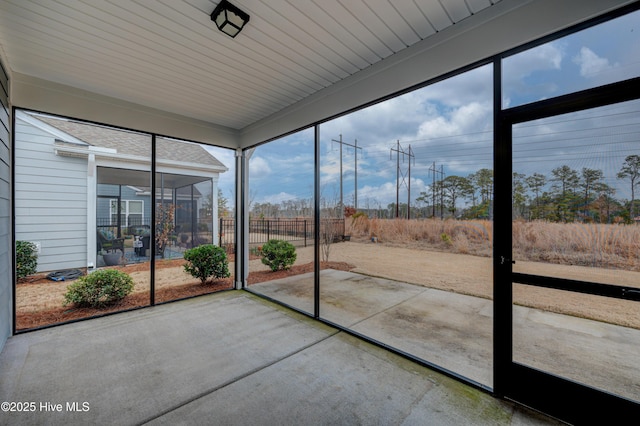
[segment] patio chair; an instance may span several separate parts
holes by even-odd
[[[124,238],[115,238],[112,231],[105,229],[97,229],[97,248],[98,252],[104,250],[109,252],[113,252],[119,249],[124,255]]]

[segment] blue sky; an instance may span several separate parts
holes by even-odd
[[[411,202],[432,183],[433,164],[447,175],[465,176],[482,168],[492,168],[492,67],[484,66],[460,75],[325,123],[320,127],[321,145],[321,190],[324,201],[335,202],[339,197],[339,144],[333,141],[341,138],[345,143],[359,146],[357,174],[359,207],[385,207],[396,199],[397,156],[393,150],[398,140],[406,153],[411,145]],[[503,107],[514,106],[640,75],[640,12],[627,16],[526,51],[505,60],[503,66]],[[579,171],[584,167],[603,169],[607,183],[618,188],[617,198],[628,197],[628,189],[615,176],[627,154],[640,154],[640,103],[634,102],[604,110],[592,111],[573,117],[557,117],[534,126],[529,123],[522,125],[515,148],[514,169],[527,175],[536,172],[549,174],[552,168],[566,164]],[[313,192],[313,131],[309,129],[256,148],[250,160],[250,198],[253,203],[276,203],[298,199],[311,199]],[[352,204],[354,193],[354,149],[343,144],[343,198],[346,204]],[[214,153],[223,163],[232,166],[221,178],[220,185],[226,197],[233,195],[233,151],[221,150]],[[406,202],[409,155],[400,156],[400,202]],[[577,133],[577,127],[589,130]]]

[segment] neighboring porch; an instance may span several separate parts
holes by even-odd
[[[151,245],[154,244],[156,258],[163,259],[181,258],[185,250],[204,244],[217,243],[217,201],[214,196],[215,179],[211,176],[194,176],[160,172],[156,173],[155,208],[155,235],[151,236],[152,220],[152,203],[150,177],[150,172],[139,170],[127,170],[104,167],[98,167],[96,202],[96,238],[95,267],[144,262],[149,261],[151,257]]]

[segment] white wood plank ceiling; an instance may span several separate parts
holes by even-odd
[[[0,43],[12,71],[237,129],[241,129],[357,72],[494,4],[500,0],[231,0],[234,4],[251,15],[250,21],[240,35],[233,39],[219,32],[209,17],[219,0],[0,0]]]

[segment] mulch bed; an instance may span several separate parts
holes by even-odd
[[[247,281],[249,285],[267,281],[274,280],[307,273],[315,271],[313,262],[300,265],[294,265],[291,269],[272,272],[268,270],[262,271],[250,272]],[[320,262],[320,269],[330,269],[346,271],[352,270],[356,267],[345,262]]]
[[[112,313],[150,305],[150,295],[146,293],[138,293],[129,295],[120,301],[103,308],[82,308],[71,305],[34,313],[16,312],[16,322],[17,330],[24,330]],[[234,285],[234,278],[212,280],[205,284],[195,283],[155,290],[155,302],[160,303],[232,289]],[[303,274],[314,271],[313,263],[299,265],[294,265],[291,269],[273,272],[269,271],[256,271],[249,274],[248,285]],[[320,269],[352,270],[354,266],[344,262],[321,262]],[[156,269],[181,267],[186,262],[182,259],[156,261]],[[127,272],[142,271],[149,271],[149,263],[142,263],[116,267]],[[40,282],[47,279],[43,276],[33,278],[21,285]]]

